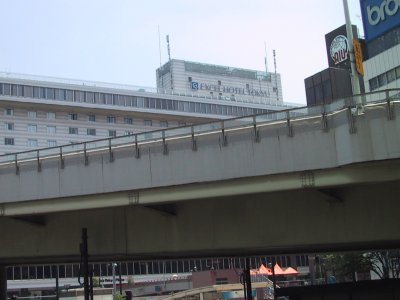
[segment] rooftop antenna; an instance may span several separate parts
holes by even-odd
[[[168,53],[169,61],[171,61],[170,50],[170,48],[169,35],[166,36],[167,45]]]
[[[268,72],[268,68],[267,53],[266,43],[264,40],[265,55],[264,60],[265,66],[266,76]]]
[[[162,90],[164,88],[163,79],[163,71],[162,62],[161,45],[160,30],[160,26],[158,24],[158,32],[159,48],[159,60],[160,66],[159,71],[160,69],[160,74],[159,78],[161,78],[161,86]]]
[[[273,50],[274,64],[275,80],[276,90],[277,100],[279,100],[279,93],[277,81],[277,72],[276,57],[276,52],[277,51]]]
[[[168,55],[170,66],[169,65],[170,69],[170,82],[171,90],[173,90],[173,81],[172,68],[171,61],[170,48],[169,35],[167,35],[166,38],[167,43]]]

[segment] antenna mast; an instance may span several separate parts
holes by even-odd
[[[168,55],[170,66],[170,77],[171,85],[170,83],[171,89],[172,91],[173,89],[173,81],[172,68],[171,61],[170,48],[169,35],[167,35],[166,38],[167,43]]]
[[[265,55],[264,59],[265,65],[266,77],[268,73],[268,68],[267,53],[266,43],[264,40]]]
[[[277,51],[273,50],[274,64],[275,79],[276,89],[277,100],[279,100],[279,93],[277,78],[277,72],[276,57],[276,52]]]
[[[162,62],[161,45],[160,31],[160,27],[158,24],[158,32],[159,48],[159,54],[160,66],[159,71],[160,69],[161,76],[158,77],[161,78],[161,86],[162,90],[164,88],[163,79],[163,73]]]

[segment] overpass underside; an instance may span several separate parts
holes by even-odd
[[[131,205],[98,209],[40,214],[32,216],[0,217],[0,227],[4,229],[1,236],[1,257],[8,263],[35,262],[67,260],[77,261],[79,257],[79,245],[81,238],[81,228],[88,228],[90,258],[94,260],[104,260],[219,255],[237,255],[289,253],[319,251],[400,247],[400,225],[399,221],[400,201],[400,181],[396,180],[388,182],[357,184],[325,189],[311,187],[287,191],[226,196],[153,205]],[[113,201],[112,194],[107,201]],[[232,185],[240,183],[232,181]]]
[[[296,122],[272,125],[258,128],[256,137],[253,127],[198,136],[196,140],[197,147],[193,150],[193,140],[179,139],[168,141],[168,152],[162,143],[142,145],[140,158],[136,157],[131,147],[115,149],[111,160],[108,151],[89,154],[89,163],[85,165],[81,156],[66,158],[62,165],[57,159],[42,160],[39,173],[34,161],[19,165],[17,174],[12,167],[0,167],[0,187],[2,191],[0,207],[0,262],[5,264],[62,261],[79,261],[79,246],[82,228],[87,228],[90,260],[113,260],[201,256],[270,254],[321,251],[396,248],[400,247],[400,122],[395,118],[388,118],[384,106],[367,108],[365,115],[350,118],[347,110],[330,115],[326,126],[321,126],[321,119],[300,119]],[[393,106],[394,114],[399,116],[399,106]]]

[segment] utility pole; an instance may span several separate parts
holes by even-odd
[[[87,238],[88,240],[87,233],[87,228],[82,228],[82,242],[80,245],[80,249],[83,273],[84,281],[84,300],[89,300],[89,296],[90,292],[89,287],[89,276],[88,255],[88,249]]]
[[[354,39],[353,34],[352,27],[349,13],[348,2],[347,0],[343,0],[343,4],[345,16],[346,26],[346,31],[348,43],[348,47],[351,69],[351,78],[353,97],[355,97],[357,114],[362,114],[364,111],[362,100],[360,94],[360,87],[359,78],[356,70],[353,40]]]

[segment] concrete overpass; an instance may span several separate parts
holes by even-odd
[[[347,99],[325,106],[298,109],[257,116],[98,141],[95,149],[90,148],[90,144],[70,145],[0,157],[0,227],[1,233],[0,264],[63,261],[79,261],[80,228],[87,227],[89,237],[89,251],[91,260],[114,260],[216,255],[260,254],[348,249],[400,247],[400,183],[400,112],[399,89],[361,96],[368,103],[363,114],[355,116],[353,99]]]

